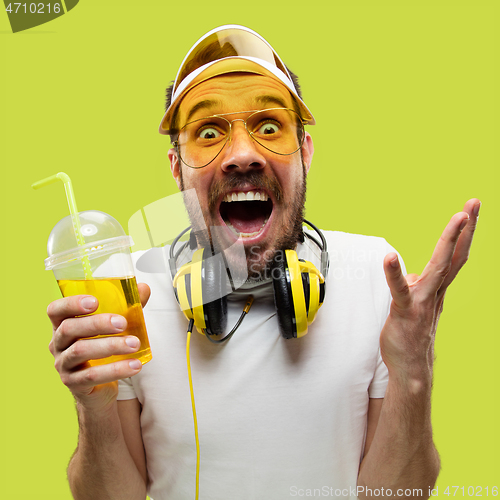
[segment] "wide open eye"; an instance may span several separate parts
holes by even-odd
[[[221,134],[216,128],[212,127],[203,127],[199,133],[199,138],[208,140],[213,139],[217,139]]]
[[[277,123],[269,122],[260,126],[257,133],[261,135],[268,135],[277,133],[280,129],[279,125]]]

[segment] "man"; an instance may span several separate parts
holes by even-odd
[[[281,339],[270,284],[273,260],[282,250],[295,249],[300,258],[308,249],[301,230],[306,178],[314,152],[311,135],[303,131],[303,123],[315,123],[283,63],[266,42],[246,28],[232,26],[215,29],[197,42],[179,70],[159,131],[172,135],[174,147],[169,151],[172,173],[181,190],[195,189],[202,215],[190,214],[198,245],[224,251],[239,241],[244,245],[250,279],[228,298],[228,324],[234,324],[249,291],[255,296],[255,304],[232,341],[220,347],[196,336],[191,353],[200,429],[202,498],[288,498],[292,496],[403,496],[428,497],[439,471],[439,458],[432,440],[430,410],[434,337],[446,290],[467,258],[480,206],[479,199],[468,200],[463,211],[452,217],[421,276],[404,275],[397,255],[383,239],[325,232],[328,248],[342,255],[361,255],[356,276],[349,276],[346,262],[337,262],[325,277],[329,284],[322,307],[307,337],[288,341]],[[86,340],[86,336],[124,332],[127,323],[121,316],[106,314],[78,318],[97,309],[96,299],[86,296],[63,298],[48,306],[55,333],[50,346],[60,377],[76,397],[80,428],[79,444],[67,471],[74,498],[144,499],[147,491],[155,500],[193,497],[196,460],[184,355],[186,323],[163,271],[143,275],[153,291],[145,313],[154,359],[141,370],[140,362],[126,361],[89,368],[87,360],[136,351],[139,343],[131,336]],[[140,289],[143,305],[149,300],[150,289],[143,284]],[[280,136],[288,138],[283,147],[278,144]],[[282,124],[294,129],[292,136]]]

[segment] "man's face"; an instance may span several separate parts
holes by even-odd
[[[267,150],[252,139],[246,131],[243,121],[235,121],[232,125],[231,137],[215,160],[205,167],[198,169],[190,168],[181,162],[174,148],[169,151],[172,174],[181,190],[195,188],[204,219],[204,224],[191,212],[191,221],[195,229],[209,228],[210,238],[216,250],[227,249],[240,238],[244,245],[250,279],[263,279],[276,250],[295,248],[301,231],[305,196],[305,178],[309,169],[313,152],[312,138],[307,133],[301,149],[294,154],[282,156]],[[216,114],[242,112],[229,116],[229,120],[245,120],[252,110],[277,107],[293,108],[293,100],[286,87],[275,80],[265,76],[237,73],[212,78],[191,89],[183,99],[179,107],[178,122],[181,128],[188,122]],[[199,241],[203,246],[208,245],[208,241]],[[236,197],[238,201],[227,201]]]

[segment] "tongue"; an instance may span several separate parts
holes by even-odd
[[[266,212],[257,207],[261,203],[253,202],[232,202],[228,208],[227,216],[234,229],[241,233],[251,233],[260,231],[266,218]]]

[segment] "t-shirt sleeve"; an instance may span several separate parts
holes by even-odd
[[[127,378],[128,379],[118,380],[118,393],[117,400],[126,400],[138,398],[133,387],[131,379]]]
[[[388,372],[387,368],[382,359],[379,348],[377,363],[373,379],[368,389],[369,397],[372,398],[384,398],[387,385],[388,381]]]

